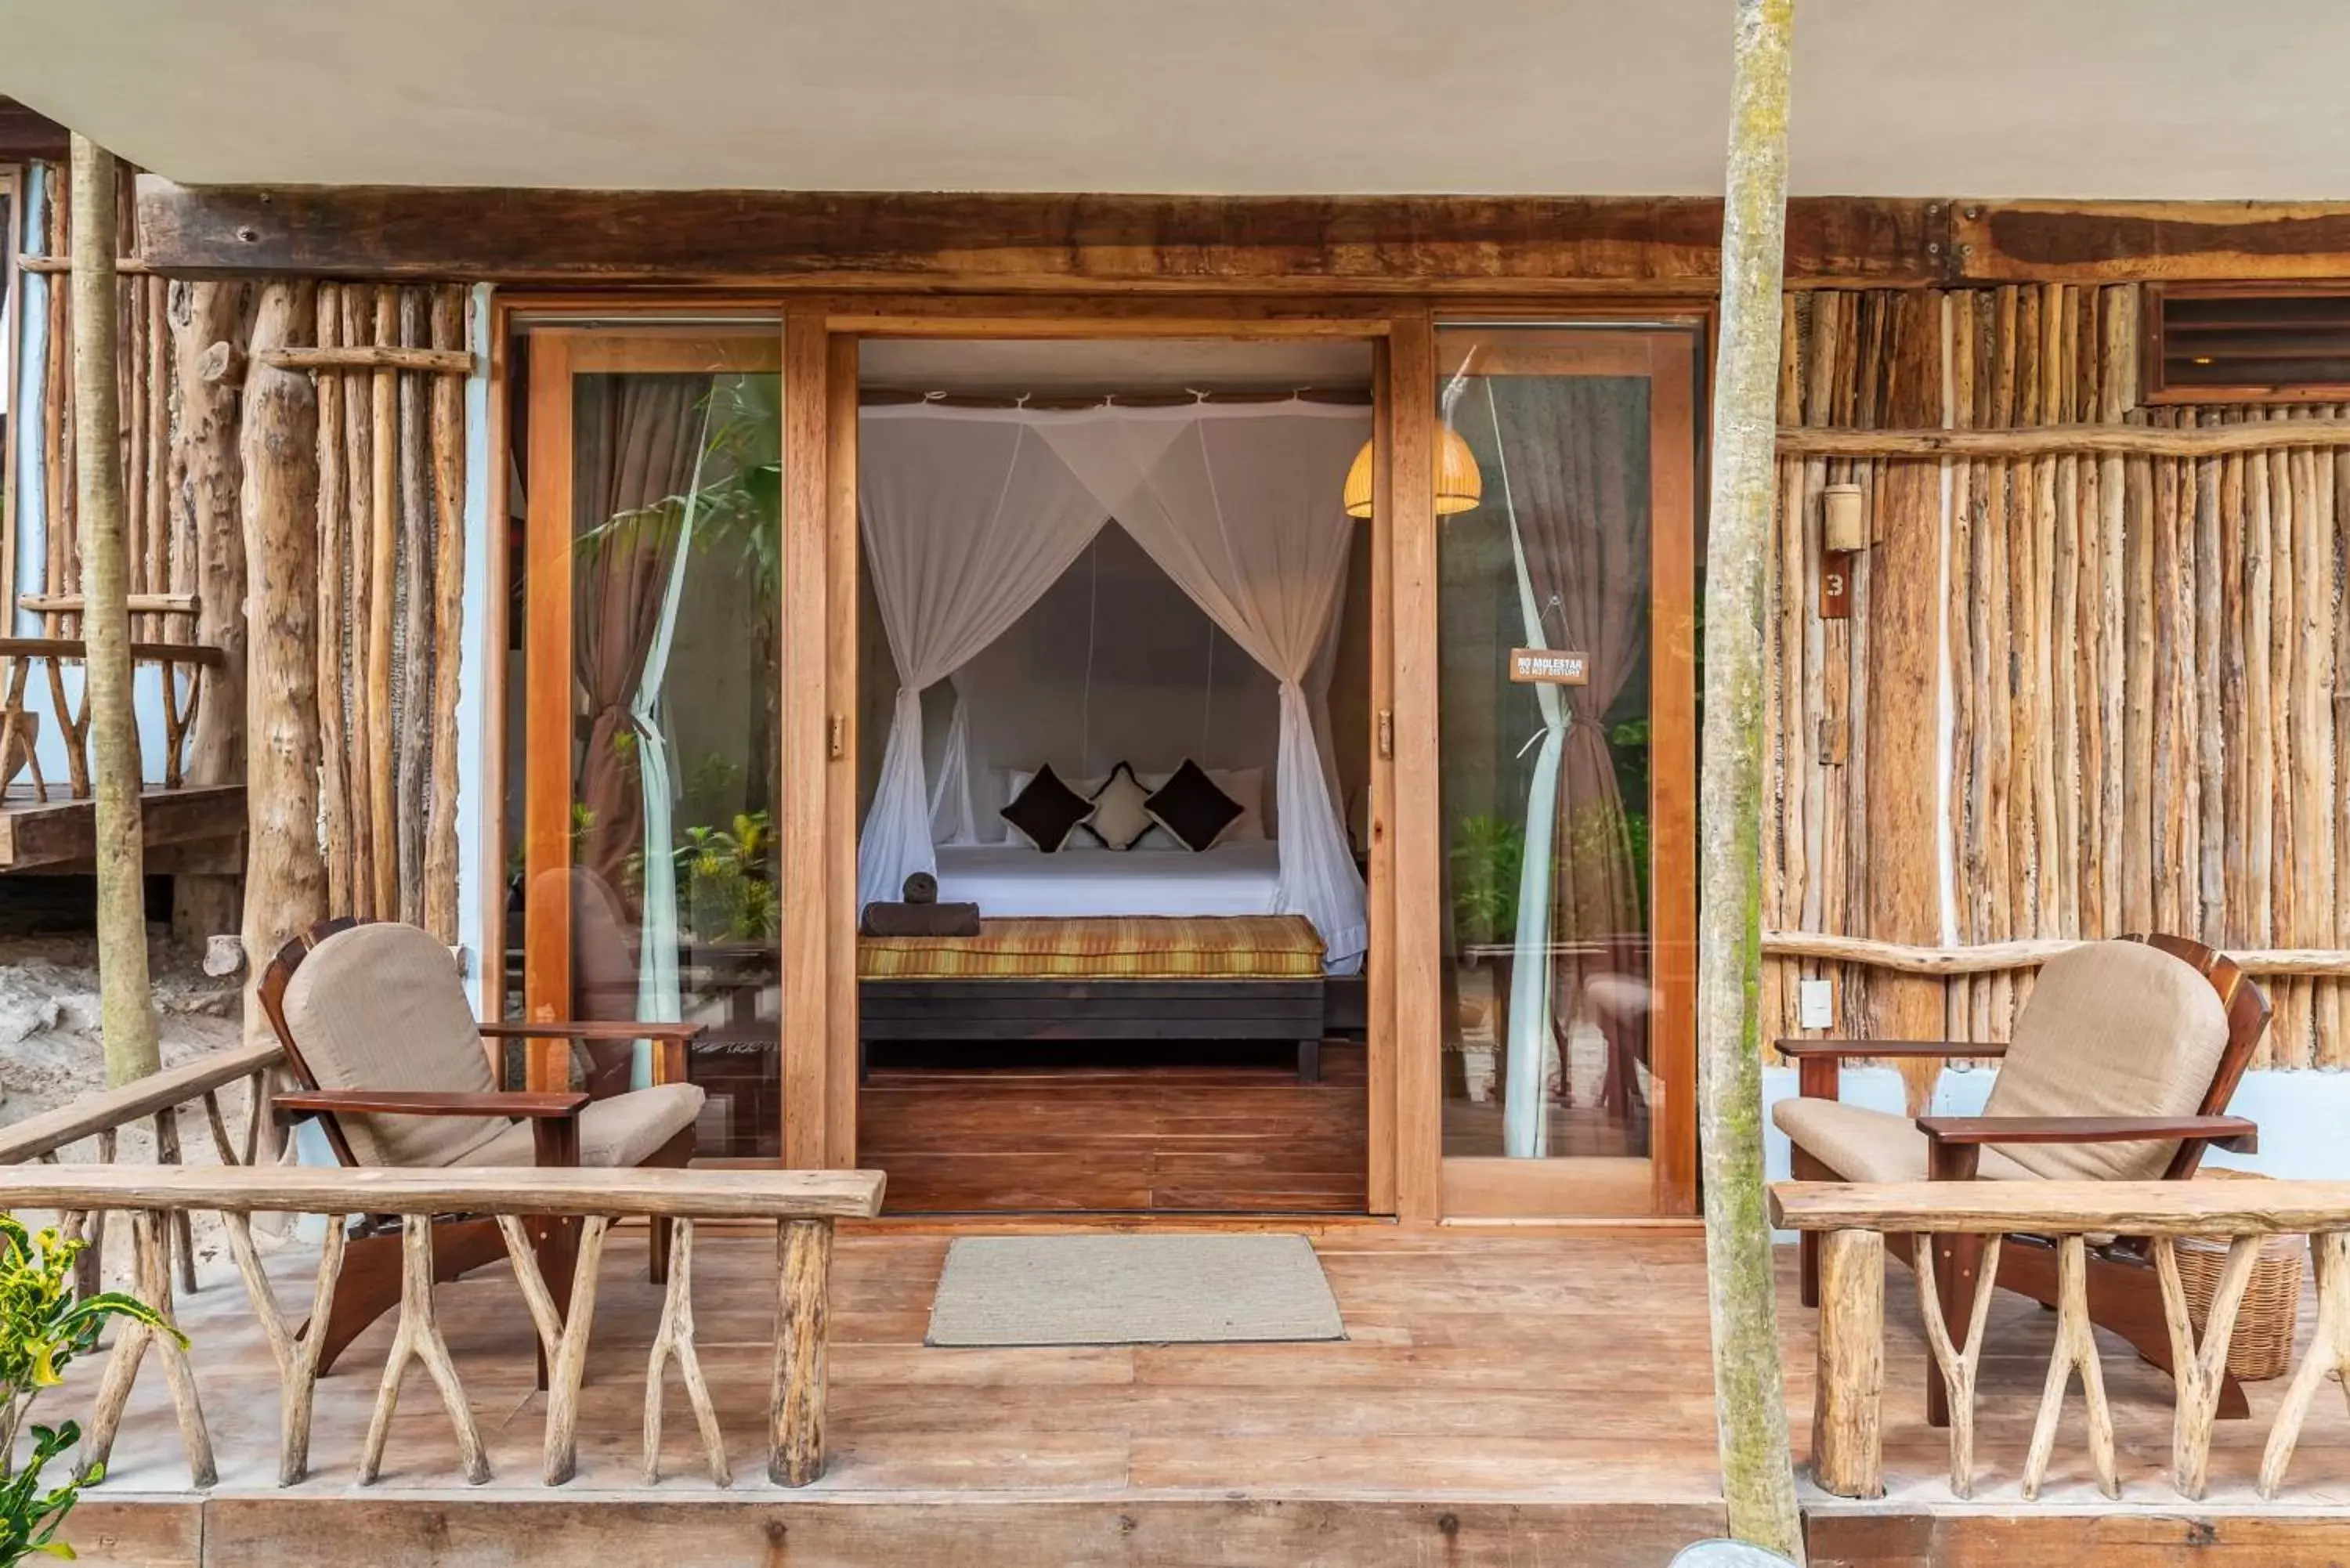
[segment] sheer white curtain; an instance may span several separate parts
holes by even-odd
[[[1349,462],[1370,431],[1367,409],[1294,401],[1280,404],[1200,404],[1176,409],[1112,408],[1037,415],[1037,428],[1100,504],[1230,638],[1278,679],[1277,833],[1281,872],[1279,908],[1307,916],[1322,935],[1333,973],[1358,970],[1367,942],[1366,891],[1348,846],[1305,687],[1339,608],[1355,529],[1343,509],[1343,481]]]
[[[868,565],[899,682],[879,778],[858,846],[858,905],[899,898],[905,877],[917,870],[935,873],[932,801],[926,781],[920,694],[996,639],[1061,576],[1107,519],[1105,509],[1037,433],[1023,410],[962,410],[912,404],[866,409],[859,422],[860,513]],[[941,814],[968,836],[971,817],[966,728],[958,711],[941,771]]]

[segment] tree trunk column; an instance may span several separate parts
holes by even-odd
[[[158,1071],[161,1059],[146,950],[141,773],[137,737],[127,593],[126,524],[117,356],[121,324],[117,279],[117,171],[114,156],[77,133],[71,142],[71,218],[75,479],[83,576],[86,700],[92,786],[103,1047],[109,1085],[118,1086]]]
[[[280,947],[327,914],[326,876],[318,841],[318,703],[317,662],[317,478],[316,393],[308,374],[265,364],[269,350],[307,345],[315,313],[314,284],[279,280],[262,286],[255,312],[244,392],[241,514],[246,571],[247,653],[245,725],[248,837],[243,931],[248,971],[246,1035],[256,1043],[268,1033],[251,987]]]
[[[1730,1533],[1801,1562],[1803,1555],[1776,1330],[1773,1248],[1764,1207],[1759,1015],[1764,566],[1770,549],[1783,279],[1793,0],[1739,0],[1721,258],[1721,325],[1716,365],[1704,636],[1704,722],[1700,815],[1708,830],[1702,841],[1698,1004],[1700,1127],[1711,1339],[1721,1469]]]
[[[243,381],[245,284],[181,281],[171,286],[168,306],[177,408],[170,469],[173,532],[194,544],[195,641],[222,649],[224,663],[194,676],[204,683],[188,743],[188,783],[199,785],[235,784],[244,778],[245,559],[240,514],[239,402]],[[230,876],[182,872],[174,877],[174,928],[184,939],[199,941],[239,929],[238,879]]]

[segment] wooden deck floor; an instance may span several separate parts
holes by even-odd
[[[311,1563],[906,1564],[1617,1564],[1660,1568],[1678,1546],[1720,1529],[1701,1247],[1693,1236],[1565,1237],[1350,1225],[1315,1234],[1350,1336],[1339,1344],[939,1351],[920,1345],[948,1234],[885,1226],[840,1238],[834,1294],[830,1471],[795,1494],[766,1486],[763,1462],[773,1262],[764,1239],[706,1238],[696,1281],[701,1335],[738,1481],[721,1493],[700,1472],[691,1428],[673,1397],[663,1484],[636,1486],[643,1361],[659,1303],[629,1238],[608,1259],[583,1423],[580,1479],[552,1492],[536,1483],[544,1400],[532,1388],[531,1334],[508,1273],[493,1268],[438,1292],[441,1314],[490,1447],[494,1479],[481,1490],[461,1484],[444,1416],[421,1373],[411,1373],[380,1485],[360,1490],[350,1480],[389,1334],[380,1324],[319,1388],[313,1480],[285,1492],[274,1486],[276,1375],[235,1285],[203,1291],[183,1312],[220,1453],[222,1482],[203,1504],[192,1498],[159,1379],[142,1386],[114,1471],[68,1532],[88,1563],[229,1563],[246,1568]],[[1890,1498],[1866,1505],[1807,1497],[1814,1563],[2274,1563],[2350,1560],[2350,1417],[2334,1399],[2312,1418],[2285,1508],[2254,1505],[2249,1487],[2279,1385],[2258,1386],[2255,1420],[2222,1429],[2209,1505],[2183,1505],[2159,1479],[2169,1448],[2168,1383],[2109,1342],[2106,1365],[2121,1430],[2126,1501],[2108,1506],[2092,1490],[2075,1410],[2042,1506],[2022,1506],[2014,1487],[2054,1320],[2028,1303],[2002,1298],[1984,1378],[1978,1502],[1948,1503],[1942,1436],[1922,1426],[1922,1350],[1907,1282],[1893,1282],[1887,1411]],[[1811,1324],[1783,1279],[1788,1397],[1801,1452],[1810,1407]]]

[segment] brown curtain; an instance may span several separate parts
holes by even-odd
[[[581,377],[576,400],[575,513],[578,548],[575,585],[574,671],[590,721],[578,771],[579,799],[590,815],[576,859],[612,889],[634,888],[626,862],[642,847],[645,812],[629,707],[640,680],[655,632],[678,539],[678,508],[659,504],[683,495],[692,478],[711,379],[706,376]]]
[[[1545,642],[1589,655],[1589,683],[1557,688],[1571,716],[1560,771],[1552,929],[1556,941],[1637,936],[1643,927],[1639,868],[1604,720],[1631,674],[1640,666],[1649,625],[1648,422],[1645,380],[1621,378],[1486,377],[1468,395],[1488,399],[1502,471],[1485,473],[1486,504],[1504,498],[1515,518]]]

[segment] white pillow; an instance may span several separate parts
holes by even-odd
[[[1235,770],[1207,770],[1210,780],[1242,807],[1242,814],[1217,836],[1216,845],[1266,841],[1263,813],[1263,771],[1261,767]]]

